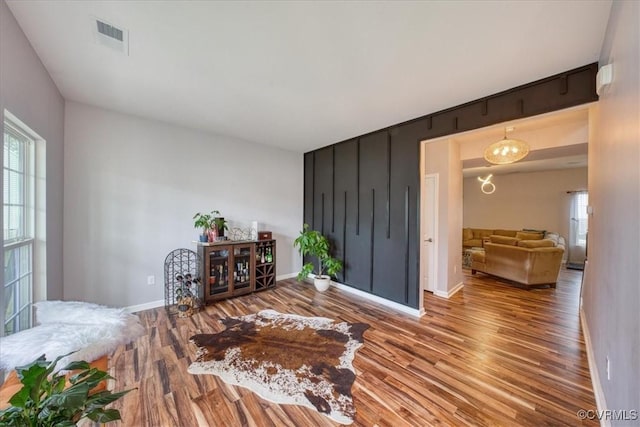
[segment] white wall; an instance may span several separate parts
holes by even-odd
[[[594,207],[589,229],[589,262],[583,290],[585,319],[591,338],[595,366],[606,402],[607,410],[640,410],[640,224],[640,64],[640,3],[636,1],[615,1],[613,5],[599,64],[613,63],[614,82],[602,95],[590,118],[592,125],[589,148],[589,178],[590,204]],[[612,422],[613,425],[637,425],[638,420],[629,422]],[[606,374],[606,357],[610,359],[610,381]]]
[[[448,139],[442,139],[424,144],[424,174],[438,174],[438,221],[437,228],[438,232],[437,253],[437,280],[435,294],[442,296],[447,295],[462,282],[461,262],[462,194],[462,163],[460,159],[460,151],[459,144]]]
[[[463,281],[463,275],[460,267],[462,264],[462,244],[463,202],[463,185],[462,162],[460,156],[460,144],[454,141],[449,141],[449,154],[448,158],[449,162],[448,209],[448,218],[450,230],[448,237],[448,270],[449,278],[447,290],[449,293],[457,287],[461,285]]]
[[[497,190],[492,194],[484,194],[481,190],[481,183],[474,177],[464,179],[463,220],[464,227],[496,229],[519,229],[528,228],[555,231],[568,238],[570,207],[570,196],[566,191],[587,190],[587,168],[574,168],[561,170],[520,173],[494,176],[492,180]]]
[[[61,299],[63,295],[63,168],[64,114],[64,101],[56,86],[38,57],[7,6],[4,0],[0,0],[0,120],[4,121],[4,109],[8,110],[46,141],[46,233],[44,237],[39,236],[39,245],[46,242],[46,295],[37,295],[49,299]],[[0,264],[4,264],[3,256],[4,252],[0,250]]]
[[[163,299],[163,262],[170,250],[183,247],[194,249],[199,231],[193,228],[192,217],[196,211],[205,212],[217,209],[233,224],[248,227],[253,219],[259,221],[262,229],[272,230],[277,241],[277,275],[298,272],[300,262],[291,245],[302,224],[302,194],[303,158],[301,154],[191,130],[67,101],[65,125],[65,184],[64,217],[65,297],[117,306],[131,306]],[[156,286],[146,285],[148,275],[156,275]]]

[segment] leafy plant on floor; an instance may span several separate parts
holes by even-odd
[[[89,394],[101,381],[113,378],[105,372],[91,367],[87,361],[77,361],[69,363],[63,370],[81,370],[69,377],[70,385],[65,389],[66,381],[65,376],[59,373],[53,373],[58,361],[68,355],[60,356],[52,362],[46,361],[43,355],[30,364],[16,368],[17,375],[23,385],[22,389],[12,396],[9,402],[12,406],[0,412],[0,426],[28,426],[32,427],[49,426],[63,427],[76,425],[79,420],[87,418],[99,423],[106,423],[121,419],[119,411],[114,409],[103,408],[133,390],[127,390],[114,393],[107,390]]]
[[[297,247],[302,256],[310,255],[318,260],[318,269],[314,272],[314,265],[310,262],[304,264],[297,277],[300,282],[309,276],[312,272],[318,276],[323,276],[325,272],[330,276],[333,276],[342,270],[343,265],[341,261],[330,256],[330,245],[328,240],[320,232],[310,229],[309,225],[305,223],[300,234],[294,241],[294,247]]]

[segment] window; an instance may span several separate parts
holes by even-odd
[[[4,125],[3,187],[4,239],[4,334],[7,335],[31,327],[32,319],[31,305],[33,300],[33,272],[35,199],[34,177],[35,143],[26,131],[7,118]]]
[[[574,201],[575,205],[575,214],[573,218],[576,222],[576,244],[579,246],[586,247],[587,242],[588,220],[587,208],[588,204],[588,193],[584,191],[575,193],[575,197]]]

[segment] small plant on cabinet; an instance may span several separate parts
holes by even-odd
[[[220,211],[216,210],[215,209],[212,213],[211,228],[215,227],[217,230],[219,236],[224,236],[224,231],[229,229],[228,228],[227,222],[223,217],[219,216],[221,215]]]
[[[200,242],[206,242],[208,238],[207,235],[208,231],[211,227],[212,221],[212,214],[203,214],[198,212],[193,216],[194,222],[194,228],[201,228],[203,232],[200,236]]]

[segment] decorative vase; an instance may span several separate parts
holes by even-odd
[[[314,279],[314,285],[317,291],[322,292],[326,291],[330,286],[331,281],[329,276],[323,276],[325,275],[321,276],[316,276]]]
[[[208,242],[208,234],[206,233],[199,235],[199,241],[205,243],[203,242]]]

